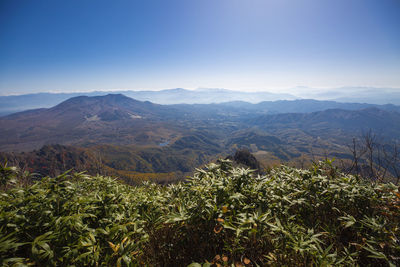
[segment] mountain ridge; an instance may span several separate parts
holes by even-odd
[[[0,116],[29,109],[42,108],[48,108],[58,104],[70,98],[83,95],[90,96],[98,96],[110,94],[123,94],[129,97],[142,101],[150,101],[159,104],[180,104],[184,103],[193,104],[198,103],[200,104],[215,103],[238,100],[246,100],[250,102],[259,102],[261,100],[296,99],[297,97],[287,94],[280,94],[264,92],[243,92],[224,89],[221,91],[210,90],[206,91],[196,90],[189,90],[181,88],[168,89],[157,91],[134,91],[130,90],[124,91],[99,91],[75,93],[44,93],[4,96],[0,96]]]
[[[134,144],[155,146],[165,143],[169,145],[190,146],[190,140],[196,140],[195,132],[207,132],[211,139],[226,139],[224,135],[240,130],[256,126],[264,131],[291,129],[297,129],[308,132],[310,131],[323,132],[323,130],[335,131],[339,129],[349,132],[362,129],[388,129],[386,135],[394,138],[400,132],[399,107],[391,105],[379,106],[375,105],[347,104],[332,102],[321,102],[313,100],[304,100],[269,102],[262,102],[258,104],[251,104],[240,102],[241,108],[236,108],[237,102],[220,104],[170,105],[162,105],[135,100],[122,94],[111,94],[104,96],[80,96],[69,99],[49,109],[41,109],[21,112],[0,118],[0,150],[6,151],[19,150],[29,143],[29,149],[37,149],[46,144],[85,145],[102,143],[126,145]],[[274,114],[276,108],[282,106],[283,112],[304,108],[305,103],[311,106],[310,110],[319,110],[307,113],[297,113],[289,112],[281,114]],[[319,109],[332,107],[349,107],[356,110],[332,109],[320,111]],[[216,132],[218,137],[212,137]]]
[[[104,96],[80,96],[69,99],[51,108],[26,111],[0,118],[0,152],[14,152],[16,157],[21,159],[30,158],[36,164],[31,168],[43,167],[40,157],[44,152],[47,162],[61,171],[68,161],[60,154],[68,154],[72,162],[76,161],[79,166],[87,164],[94,166],[98,157],[104,160],[103,164],[108,172],[126,177],[138,177],[137,172],[155,172],[159,173],[186,172],[218,157],[225,157],[239,149],[247,149],[255,154],[257,159],[266,164],[276,164],[280,162],[299,161],[316,157],[322,157],[328,149],[333,156],[345,159],[351,158],[347,146],[355,138],[370,130],[391,142],[399,142],[400,130],[400,113],[397,106],[389,105],[381,106],[361,104],[357,105],[309,100],[266,102],[258,104],[251,104],[244,102],[235,102],[220,104],[208,104],[162,105],[135,100],[121,94],[111,94]],[[281,106],[283,111],[300,110],[305,111],[305,103],[309,110],[316,109],[319,111],[300,113],[273,113]],[[346,107],[350,109],[333,109],[318,110],[330,107]],[[80,160],[83,155],[87,160]],[[5,153],[6,157],[13,154]],[[56,145],[67,146],[63,148]]]
[[[146,131],[150,133],[159,131],[161,135],[169,136],[169,132],[177,132],[170,129],[174,128],[164,121],[175,114],[179,117],[180,113],[175,108],[151,103],[138,101],[122,95],[111,95],[90,97],[84,96],[80,96],[67,100],[52,108],[27,111],[10,115],[0,118],[0,136],[2,145],[0,149],[5,150],[4,146],[14,147],[24,147],[23,142],[31,142],[30,148],[38,148],[43,145],[59,143],[66,144],[78,144],[90,143],[92,139],[103,142],[118,142],[123,139],[125,143],[129,140]]]

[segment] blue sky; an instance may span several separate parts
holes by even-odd
[[[25,93],[44,91],[81,91],[118,89],[153,90],[179,87],[193,89],[198,87],[277,91],[298,86],[306,86],[322,88],[349,86],[400,87],[400,0],[169,0],[116,1],[90,0],[0,0],[0,94]]]

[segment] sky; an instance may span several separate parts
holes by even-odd
[[[324,88],[356,86],[400,88],[400,0],[183,0],[0,0],[0,95],[42,92],[59,92],[105,90],[157,90],[171,88],[223,88],[246,91],[288,92],[297,86]]]

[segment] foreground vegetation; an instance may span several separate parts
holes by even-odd
[[[194,177],[185,182],[164,186],[148,183],[134,187],[123,184],[109,177],[93,177],[81,173],[42,179],[32,185],[18,186],[13,185],[18,170],[5,166],[0,169],[2,192],[0,198],[0,264],[4,266],[38,265],[69,266],[134,266],[139,265],[162,266],[207,266],[214,265],[255,266],[310,266],[345,265],[400,266],[400,190],[392,184],[383,184],[361,181],[356,177],[339,173],[329,162],[317,164],[307,171],[284,166],[273,169],[263,176],[254,175],[250,170],[232,167],[230,161],[221,161],[195,173]]]

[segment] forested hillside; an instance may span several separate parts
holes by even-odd
[[[399,107],[392,105],[347,104],[328,101],[302,100],[266,102],[255,104],[240,102],[200,105],[162,105],[139,101],[120,94],[90,97],[82,96],[71,98],[51,108],[28,111],[14,114],[0,118],[0,162],[7,160],[12,164],[43,176],[55,176],[68,170],[83,171],[93,175],[99,174],[119,177],[131,184],[147,180],[163,183],[183,178],[196,168],[214,160],[232,155],[237,150],[246,149],[253,153],[264,169],[284,163],[299,167],[307,166],[319,160],[334,157],[338,160],[334,162],[344,170],[348,169],[355,173],[362,171],[360,166],[354,167],[354,164],[368,166],[372,177],[376,180],[375,169],[384,168],[384,172],[396,178],[400,176],[400,158],[399,154],[400,118]],[[368,132],[372,138],[368,149],[365,145],[365,136]]]

